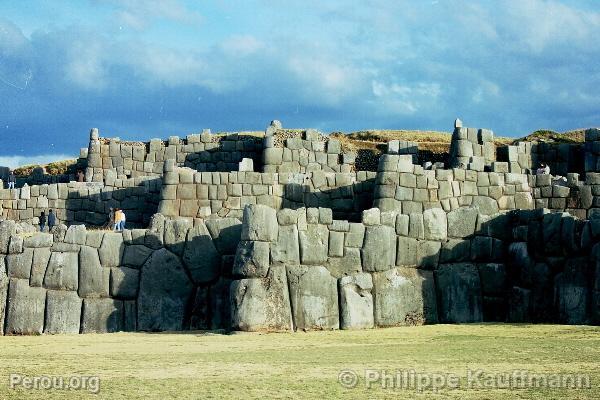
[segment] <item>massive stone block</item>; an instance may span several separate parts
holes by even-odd
[[[139,286],[139,280],[140,270],[126,267],[118,267],[116,268],[111,268],[110,285],[110,294],[112,298],[127,299],[136,299]]]
[[[81,322],[81,333],[107,333],[123,331],[123,301],[105,298],[101,299],[85,298],[83,304],[83,310]]]
[[[207,283],[213,281],[218,278],[220,270],[221,258],[207,229],[202,221],[197,226],[189,230],[187,240],[182,259],[190,274],[195,283]]]
[[[231,319],[232,329],[246,331],[289,331],[293,329],[290,301],[285,266],[275,266],[270,267],[268,278],[255,278],[232,281],[230,291]]]
[[[394,228],[384,225],[377,226],[368,226],[366,230],[362,254],[363,270],[372,272],[377,271],[384,271],[389,269],[396,264],[396,233]]]
[[[277,218],[276,211],[272,208],[262,205],[254,204],[252,205],[248,205],[244,208],[241,240],[271,241],[272,242],[277,240],[279,226],[277,222]]]
[[[481,302],[482,300],[480,280],[478,270],[476,265],[465,263],[440,265],[435,272],[437,294],[439,307],[438,309],[440,321],[446,323],[481,322],[483,317]]]
[[[7,294],[8,293],[9,279],[7,275],[6,268],[3,256],[0,256],[0,335],[4,334],[4,330],[5,322]]]
[[[138,317],[137,324],[139,330],[148,331],[181,330],[183,326],[185,311],[187,305],[193,292],[193,286],[186,273],[184,267],[177,256],[165,249],[161,249],[154,252],[144,265],[142,270],[138,298]]]
[[[218,219],[209,219],[205,221],[207,227],[212,237],[216,247],[221,254],[235,254],[237,246],[240,241],[242,224],[237,218],[220,218]]]
[[[165,221],[164,240],[165,246],[172,252],[180,256],[181,256],[184,250],[186,237],[189,230],[192,226],[192,224],[189,220],[183,219],[176,219],[174,220],[169,220]],[[127,256],[127,248],[125,249],[124,263]]]
[[[373,283],[371,275],[367,273],[359,273],[343,277],[338,282],[340,296],[340,327],[343,329],[368,329],[374,327],[373,298],[371,291],[373,287]]]
[[[79,278],[78,293],[81,298],[87,297],[108,297],[109,293],[109,286],[110,268],[105,268],[101,265],[97,249],[87,246],[82,246],[79,255],[80,268],[79,271]]]
[[[134,268],[140,268],[146,261],[151,254],[152,254],[153,250],[149,248],[144,245],[126,245],[125,248],[122,261],[122,265],[127,266]],[[168,246],[169,250],[170,249],[174,248],[178,250],[178,244],[173,246]],[[184,238],[181,243],[184,247],[186,242]]]
[[[10,278],[7,317],[5,334],[41,334],[44,326],[44,316],[45,308],[46,290],[38,287],[30,287],[27,280]]]
[[[49,233],[44,233],[38,232],[30,236],[26,237],[24,240],[24,247],[35,248],[51,247],[53,243],[53,235]]]
[[[9,220],[5,220],[0,222],[0,254],[7,254],[8,252],[10,241],[11,236],[16,233],[16,225],[15,221]]]
[[[32,267],[31,266],[30,286],[42,286],[47,267],[51,254],[50,248],[34,248]]]
[[[115,233],[111,232],[105,234],[102,241],[102,244],[99,249],[99,255],[101,263],[103,267],[116,267],[120,265],[124,250],[123,237],[121,233]]]
[[[374,273],[373,278],[374,289],[373,289],[375,313],[375,324],[380,327],[404,325],[420,325],[426,323],[434,323],[438,321],[435,289],[433,277],[433,272],[403,267],[398,267],[387,271]]]
[[[475,228],[476,228],[477,218],[479,212],[477,208],[470,207],[468,208],[459,208],[448,213],[447,217],[448,227],[448,236],[458,238],[463,238],[474,234]]]
[[[446,214],[444,210],[439,208],[431,208],[423,212],[424,229],[424,233],[425,239],[432,240],[446,240],[447,236],[447,218]]]
[[[555,277],[554,286],[555,290],[554,297],[556,306],[558,322],[572,324],[588,324],[591,320],[591,313],[589,307],[591,300],[591,296],[590,283],[588,277],[588,266],[585,258],[571,259],[566,263],[565,270]]]
[[[331,276],[328,270],[322,266],[287,266],[287,275],[295,329],[308,330],[339,329],[339,315],[337,285],[337,280]]]
[[[326,266],[333,277],[340,278],[344,276],[351,275],[362,271],[361,257],[361,253],[360,249],[349,247],[345,248],[343,257],[330,257]]]
[[[78,257],[76,253],[52,252],[45,275],[43,284],[47,289],[66,290],[78,291]]]
[[[329,231],[326,226],[317,224],[309,224],[306,230],[299,231],[301,263],[307,265],[316,265],[323,264],[327,261],[328,253]]]
[[[7,265],[8,271],[8,276],[12,278],[28,279],[30,278],[33,259],[34,250],[30,248],[26,248],[21,254],[9,254],[5,260]]]
[[[237,249],[233,269],[233,275],[248,278],[262,278],[266,277],[269,268],[270,242],[248,241],[241,241]]]
[[[46,315],[44,332],[52,334],[63,333],[79,333],[81,316],[82,302],[76,292],[48,290],[46,301]]]
[[[295,265],[300,263],[300,256],[298,232],[297,225],[285,225],[279,227],[279,233],[277,241],[271,245],[271,256],[274,262],[280,262],[286,264]]]

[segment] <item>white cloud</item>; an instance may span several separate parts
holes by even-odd
[[[191,10],[178,0],[163,0],[159,1],[147,0],[96,0],[97,2],[110,4],[116,8],[115,14],[117,19],[123,24],[135,30],[143,30],[157,20],[164,19],[186,24],[196,24],[202,22],[203,18],[198,12]]]
[[[222,51],[227,55],[231,57],[245,57],[249,55],[253,54],[260,50],[264,48],[264,44],[252,35],[236,35],[227,39],[220,44]]]
[[[30,165],[41,165],[46,164],[51,162],[77,158],[76,156],[63,154],[47,154],[49,155],[27,156],[0,156],[0,166],[12,168],[16,168],[21,166]]]

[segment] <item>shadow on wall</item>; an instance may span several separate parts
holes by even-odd
[[[185,159],[182,163],[184,167],[191,168],[199,172],[225,172],[238,171],[239,165],[243,158],[248,158],[253,159],[254,171],[262,171],[262,157],[263,141],[261,137],[229,135],[218,141],[212,141],[198,144],[205,148],[204,150],[185,155]],[[212,140],[214,136],[209,136]],[[182,161],[177,159],[178,163]]]

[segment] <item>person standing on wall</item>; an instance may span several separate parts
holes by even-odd
[[[15,189],[16,179],[16,177],[13,171],[12,170],[9,172],[8,181],[8,189]]]
[[[119,231],[121,218],[122,212],[119,208],[116,208],[114,214],[114,226],[113,230],[116,232],[118,232]]]
[[[121,217],[119,223],[119,229],[121,232],[125,229],[126,221],[126,215],[124,211],[122,209],[121,211]]]
[[[42,211],[40,216],[39,218],[39,222],[40,232],[43,232],[46,224],[47,219],[44,211]]]
[[[56,224],[56,217],[52,209],[49,210],[48,219],[48,228],[49,232],[52,231],[53,228]]]

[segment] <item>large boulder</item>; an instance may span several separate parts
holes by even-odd
[[[477,266],[473,264],[463,263],[440,265],[435,272],[436,283],[438,302],[438,309],[440,321],[446,323],[481,322],[483,318],[482,311],[481,285]]]
[[[285,266],[274,266],[270,268],[267,278],[255,278],[232,281],[230,291],[231,319],[232,329],[244,331],[288,331],[293,330],[291,308]]]
[[[120,265],[124,250],[123,237],[121,233],[110,232],[105,234],[103,238],[102,243],[99,249],[99,253],[100,261],[103,267],[116,267]]]
[[[80,325],[82,302],[76,292],[47,290],[45,327],[43,332],[52,334],[63,333],[79,333]]]
[[[373,299],[371,292],[373,287],[373,283],[371,275],[367,273],[359,273],[343,277],[338,281],[340,296],[340,327],[343,329],[368,329],[374,327]]]
[[[280,226],[278,238],[276,242],[272,243],[271,250],[271,256],[274,262],[282,262],[280,263],[295,265],[300,263],[299,238],[297,224],[289,225]]]
[[[266,277],[269,268],[270,242],[248,241],[241,241],[237,249],[233,269],[234,276],[239,276],[245,278],[262,278]]]
[[[478,209],[473,207],[467,208],[459,208],[448,213],[447,217],[448,231],[448,237],[463,238],[474,234],[477,222],[478,213],[479,213]]]
[[[126,267],[117,267],[115,268],[111,268],[110,285],[110,294],[112,298],[127,299],[136,299],[139,286],[139,280],[140,270]]]
[[[80,268],[79,273],[78,295],[83,298],[90,297],[88,298],[108,297],[109,293],[109,286],[110,268],[105,268],[101,265],[97,249],[87,246],[82,246],[79,255]]]
[[[589,306],[591,299],[590,280],[589,282],[588,266],[585,258],[571,259],[566,263],[565,270],[556,276],[554,282],[555,291],[554,296],[558,320],[560,323],[573,324],[588,324],[591,320],[591,313]]]
[[[231,317],[230,294],[231,279],[221,278],[214,284],[210,288],[209,299],[210,315],[211,319],[210,324],[211,329],[231,329]]]
[[[216,247],[221,254],[235,254],[237,246],[240,241],[242,226],[241,222],[235,218],[219,218],[217,219],[209,219],[205,221],[207,227],[215,243]]]
[[[30,279],[33,259],[34,249],[28,248],[24,249],[23,253],[17,254],[9,254],[5,260],[7,265],[8,271],[8,276],[12,278],[26,279]]]
[[[109,333],[123,330],[123,301],[106,298],[99,299],[91,298],[85,298],[83,304],[83,310],[81,322],[81,333]]]
[[[144,265],[142,269],[138,298],[138,330],[148,331],[182,330],[186,307],[193,292],[193,286],[185,271],[184,267],[177,256],[165,249],[161,249],[154,252]]]
[[[301,266],[287,266],[287,273],[294,324],[296,329],[306,330],[339,329],[339,315],[337,285],[337,280],[331,276],[328,270],[322,266]]]
[[[47,267],[51,254],[50,248],[34,248],[33,259],[31,269],[30,286],[42,286]]]
[[[16,225],[15,221],[9,220],[5,220],[0,222],[0,254],[7,254],[9,249],[10,240],[11,236],[16,233]]]
[[[0,256],[0,335],[4,334],[5,319],[6,311],[6,305],[9,282],[9,279],[7,275],[6,268],[3,256]]]
[[[44,324],[46,290],[39,287],[30,287],[27,280],[21,279],[10,279],[8,301],[6,327],[5,334],[41,334],[43,330]]]
[[[329,231],[326,226],[317,224],[309,224],[306,230],[299,231],[300,247],[300,255],[302,264],[309,265],[316,265],[323,264],[327,261],[328,255]]]
[[[192,226],[192,223],[186,219],[165,220],[164,237],[164,244],[170,251],[180,256],[182,255],[185,245],[187,233]],[[125,258],[127,254],[127,247],[125,253]]]
[[[377,225],[373,226],[368,226],[366,229],[362,253],[363,270],[371,272],[388,270],[394,266],[396,261],[396,233],[393,227],[385,225]]]
[[[361,252],[359,248],[346,247],[344,250],[344,255],[341,257],[330,257],[326,266],[333,277],[340,278],[344,276],[351,275],[362,271]]]
[[[66,252],[52,252],[45,275],[43,285],[49,289],[78,291],[78,256],[76,253]]]
[[[447,218],[446,213],[443,209],[439,208],[426,209],[423,213],[424,231],[425,239],[430,240],[447,240]]]
[[[216,248],[212,238],[203,222],[200,222],[197,226],[189,230],[187,240],[182,259],[190,274],[195,284],[206,283],[216,280],[218,278],[220,271],[221,257]]]
[[[274,209],[264,205],[253,204],[245,206],[243,214],[243,222],[241,236],[241,240],[270,241],[272,242],[277,240],[279,224],[278,226],[276,211]]]
[[[134,268],[141,268],[144,264],[150,255],[152,254],[153,250],[149,248],[144,245],[126,245],[125,248],[122,261],[122,265]],[[185,238],[182,242],[182,245],[185,246]],[[169,249],[173,248],[173,246],[170,246]]]
[[[24,241],[24,246],[31,248],[39,248],[50,247],[53,245],[54,237],[51,233],[44,233],[38,232],[34,234],[25,238]]]
[[[438,319],[437,315],[436,296],[433,276],[434,272],[404,267],[398,267],[390,270],[373,274],[375,319],[376,326],[383,327],[405,325],[419,325],[427,323],[436,323]]]

